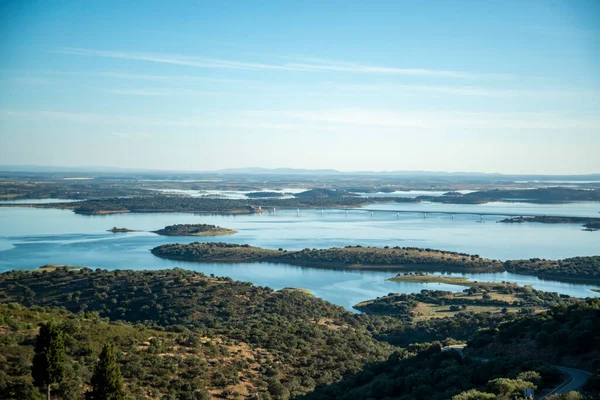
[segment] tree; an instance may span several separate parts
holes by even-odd
[[[51,386],[62,381],[65,369],[66,357],[64,339],[62,330],[53,322],[40,325],[40,330],[36,342],[32,368],[32,375],[36,386],[46,389],[47,399],[50,400]]]
[[[498,395],[498,399],[509,399],[512,395],[517,394],[523,393],[524,389],[528,388],[533,389],[537,389],[537,386],[530,382],[525,380],[519,379],[498,378],[488,382],[488,390]]]
[[[121,372],[115,355],[114,348],[111,344],[105,344],[99,357],[99,361],[91,380],[92,391],[88,393],[88,399],[99,400],[125,400],[125,394]]]
[[[473,389],[461,393],[452,397],[452,400],[494,400],[497,398],[494,394],[483,392]]]
[[[543,382],[542,377],[540,373],[536,371],[526,371],[518,374],[516,378],[519,379],[530,382],[537,386],[541,386]]]

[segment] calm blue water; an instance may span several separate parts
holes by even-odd
[[[421,212],[455,212],[457,213],[461,212],[506,215],[541,215],[593,217],[600,218],[600,202],[583,202],[573,203],[551,204],[514,203],[498,202],[493,202],[482,204],[473,205],[467,204],[449,204],[426,202],[418,203],[381,203],[370,205],[364,208],[372,209],[389,210],[397,210]]]
[[[482,223],[479,216],[457,214],[454,219],[444,214],[429,214],[425,219],[420,212],[402,214],[398,219],[395,213],[355,211],[325,210],[301,210],[299,214],[294,210],[279,210],[275,213],[231,216],[176,213],[146,214],[115,214],[103,216],[81,216],[66,210],[23,208],[0,208],[0,271],[15,269],[32,269],[48,263],[59,264],[84,265],[93,268],[122,269],[154,269],[180,267],[251,282],[277,289],[289,286],[302,287],[331,302],[349,308],[358,302],[393,292],[417,292],[424,288],[460,291],[463,287],[452,285],[387,282],[394,273],[382,271],[347,271],[314,269],[278,264],[201,264],[164,260],[152,256],[149,250],[157,245],[176,242],[187,243],[200,240],[245,243],[260,247],[293,249],[334,247],[355,244],[378,246],[416,246],[459,251],[499,259],[540,257],[553,259],[582,255],[599,255],[600,232],[585,232],[576,224],[495,224],[503,216],[486,216]],[[145,230],[155,230],[175,223],[208,223],[238,230],[239,234],[211,238],[165,237],[146,232],[114,234],[106,231],[114,226]],[[481,281],[513,281],[540,289],[582,297],[600,295],[589,290],[594,286],[562,283],[506,273],[490,274],[451,274]],[[575,205],[572,210],[560,209],[560,213],[576,213],[589,208],[585,205]],[[494,206],[499,212],[504,212],[516,206],[512,205]],[[476,212],[480,206],[454,208]],[[389,204],[368,206],[388,208]]]
[[[46,204],[66,202],[77,202],[83,200],[64,199],[48,198],[43,199],[28,199],[6,200],[0,200],[0,204]]]

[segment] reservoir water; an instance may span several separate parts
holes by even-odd
[[[155,269],[179,267],[232,278],[278,289],[291,286],[309,289],[317,296],[347,308],[361,301],[396,292],[417,292],[425,288],[459,291],[464,287],[454,285],[389,282],[394,273],[387,271],[359,271],[315,269],[279,264],[256,263],[246,264],[202,264],[158,259],[148,251],[155,246],[167,243],[187,243],[195,241],[224,241],[263,247],[289,249],[341,247],[346,245],[381,246],[412,246],[457,251],[498,259],[542,258],[553,259],[600,254],[600,232],[583,231],[579,224],[505,224],[496,222],[504,218],[501,214],[534,207],[537,213],[549,215],[594,215],[600,207],[599,203],[579,203],[566,205],[519,205],[503,203],[480,205],[445,205],[430,203],[407,204],[384,203],[371,205],[369,209],[412,208],[407,213],[358,211],[326,210],[287,210],[251,215],[217,215],[174,213],[140,214],[116,214],[100,216],[82,216],[67,210],[43,209],[19,207],[0,207],[0,272],[16,269],[34,269],[45,264],[85,265],[91,268],[122,269]],[[486,274],[448,274],[483,281],[508,281],[531,285],[537,289],[582,297],[600,295],[590,289],[598,286],[564,283],[508,273]],[[238,230],[236,235],[212,237],[164,237],[149,232],[113,233],[105,231],[115,226],[148,231],[178,223],[207,223]],[[477,215],[484,210],[493,210],[499,215],[485,215],[483,220]],[[457,213],[453,220],[450,214],[430,213],[437,210]],[[474,214],[457,214],[468,211]],[[424,219],[423,211],[429,212]]]

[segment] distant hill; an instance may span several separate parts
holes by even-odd
[[[336,198],[346,196],[357,196],[356,194],[345,191],[334,190],[328,189],[312,189],[296,194],[295,197],[300,198],[312,198],[316,197],[323,198],[323,197],[328,198]]]

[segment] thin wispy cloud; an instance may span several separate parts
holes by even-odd
[[[114,132],[110,135],[120,138],[125,139],[147,139],[152,137],[153,135],[149,133],[145,132]]]
[[[104,125],[165,128],[169,127],[184,128],[219,128],[250,129],[260,129],[302,131],[316,128],[300,121],[290,123],[280,122],[272,122],[260,119],[254,119],[241,113],[214,114],[201,118],[169,118],[115,115],[103,115],[88,113],[42,110],[0,110],[0,117],[22,118],[28,121],[35,120],[55,120],[77,124]],[[322,131],[330,131],[335,129],[324,127]]]
[[[377,92],[408,93],[413,92],[465,96],[502,97],[543,96],[600,96],[600,91],[592,90],[573,90],[565,88],[516,89],[502,89],[479,86],[447,86],[425,85],[408,85],[390,83],[386,84],[340,84],[328,82],[326,84],[334,89],[339,90],[353,92]]]
[[[473,78],[481,75],[458,71],[418,68],[403,68],[367,65],[352,63],[320,60],[320,62],[287,62],[278,64],[196,57],[189,57],[181,55],[110,51],[78,48],[59,48],[53,51],[62,54],[145,61],[150,62],[204,68],[250,70],[305,71],[303,72],[318,71],[344,72],[372,74],[397,75],[424,77],[453,78]]]
[[[233,93],[206,91],[191,89],[132,89],[110,88],[108,89],[103,89],[104,92],[120,95],[133,96],[148,96],[152,97],[157,96],[174,96],[197,95],[217,96],[221,95],[230,96],[237,96],[237,94]]]
[[[318,123],[329,123],[347,125],[356,125],[366,127],[407,127],[431,129],[451,127],[474,128],[532,129],[562,129],[566,130],[575,129],[600,130],[600,117],[540,112],[486,112],[439,112],[435,111],[413,112],[401,112],[393,110],[367,109],[341,109],[333,110],[285,111],[281,112],[265,111],[248,111],[246,115],[262,118],[267,118],[281,120],[289,122],[298,121],[308,121]]]
[[[50,119],[82,124],[95,124],[155,127],[205,128],[267,129],[282,130],[291,130],[303,132],[316,131],[343,131],[347,126],[391,128],[408,127],[422,129],[435,129],[451,127],[467,128],[533,130],[576,130],[600,131],[600,117],[593,115],[577,115],[569,113],[529,112],[441,112],[434,111],[407,112],[379,109],[334,109],[326,110],[273,111],[255,110],[211,114],[198,118],[170,118],[130,116],[104,116],[96,114],[41,110],[27,111],[1,110],[0,115],[7,117],[19,117],[29,119]]]

